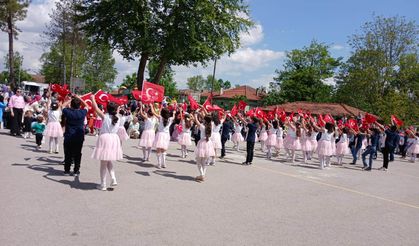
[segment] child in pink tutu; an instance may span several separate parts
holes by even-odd
[[[102,126],[102,118],[101,118],[97,116],[95,119],[94,125],[95,135],[97,136],[99,133]],[[103,107],[102,105],[98,105],[99,110],[103,113],[104,111],[103,112]]]
[[[297,121],[293,118],[294,119],[289,119],[286,123],[288,127],[287,136],[286,135],[287,141],[286,139],[284,148],[285,147],[288,157],[291,161],[293,164],[295,161],[295,151],[301,149],[301,144],[300,140],[301,134],[301,130],[300,123],[294,121]]]
[[[407,146],[407,155],[410,156],[410,162],[414,163],[416,161],[416,157],[419,153],[419,132],[409,131],[409,137],[407,141],[408,145]]]
[[[234,133],[232,137],[232,142],[234,143],[234,147],[238,152],[240,149],[240,143],[244,141],[243,135],[242,135],[241,131],[243,127],[242,126],[238,120],[234,118]]]
[[[333,150],[331,145],[331,141],[334,135],[334,126],[330,123],[326,123],[324,128],[318,128],[318,127],[314,125],[314,126],[317,131],[322,133],[319,141],[318,144],[317,152],[319,157],[320,165],[320,169],[324,169],[325,166],[329,167],[330,165],[330,158],[333,154]]]
[[[49,152],[50,154],[54,152],[54,153],[58,154],[59,152],[59,137],[63,137],[63,132],[62,127],[60,123],[61,115],[61,109],[58,103],[56,102],[51,102],[53,103],[47,102],[48,117],[46,129],[44,133],[44,136],[48,139],[49,145]],[[50,109],[48,110],[49,105],[50,105]]]
[[[119,138],[117,134],[119,127],[119,123],[120,119],[117,115],[118,111],[118,105],[113,102],[109,102],[107,106],[107,113],[105,114],[99,109],[97,104],[95,100],[95,96],[93,94],[91,97],[92,105],[98,117],[102,118],[102,125],[100,130],[100,134],[97,140],[96,145],[93,152],[91,157],[96,160],[100,160],[100,172],[101,184],[96,187],[100,190],[107,191],[106,178],[106,173],[109,172],[111,179],[110,186],[116,186],[117,182],[115,173],[112,161],[119,160],[123,158],[123,154]]]
[[[155,111],[153,106],[150,107],[154,115],[158,118],[159,122],[158,130],[153,143],[153,147],[156,149],[157,159],[157,167],[158,169],[162,168],[166,168],[166,160],[167,150],[169,146],[170,140],[170,133],[169,129],[174,119],[176,111],[173,111],[172,117],[170,117],[170,112],[167,108],[163,108],[159,114]]]
[[[271,159],[272,157],[272,152],[275,147],[276,149],[277,143],[277,135],[276,135],[278,128],[278,123],[275,119],[271,124],[269,121],[265,121],[265,122],[268,126],[267,130],[268,134],[268,137],[265,143],[266,143],[267,151],[267,159]]]
[[[193,119],[200,130],[200,139],[196,147],[195,152],[195,156],[199,172],[200,175],[195,178],[196,181],[201,182],[205,180],[207,165],[211,158],[215,157],[215,149],[213,143],[211,139],[212,131],[212,118],[210,115],[206,115],[203,119],[203,123],[199,122],[198,115],[194,115]]]
[[[210,158],[209,165],[215,165],[215,158],[217,155],[217,150],[221,150],[222,149],[221,136],[220,131],[224,121],[224,116],[221,120],[219,117],[219,116],[218,112],[213,112],[212,116],[213,122],[212,128],[213,126],[212,132],[211,139],[213,143],[215,151],[215,155],[214,156]]]
[[[120,122],[117,134],[120,140],[122,147],[122,142],[127,140],[129,139],[129,135],[128,135],[126,130],[125,127],[125,123],[130,120],[130,117],[126,115],[126,113],[123,109],[119,110],[119,114],[118,116],[120,120],[119,122]]]
[[[312,141],[311,143],[312,128],[310,124],[306,123],[304,119],[302,121],[302,127],[301,148],[303,155],[303,159],[304,163],[306,163],[312,150]]]
[[[311,121],[308,127],[311,128],[311,132],[310,139],[311,150],[306,154],[308,154],[307,159],[310,160],[312,159],[313,155],[317,150],[318,143],[317,139],[318,133],[315,127],[314,126],[315,123]]]
[[[150,153],[151,153],[151,149],[153,146],[154,141],[155,137],[155,126],[157,122],[157,120],[152,111],[151,108],[148,108],[147,113],[144,113],[143,105],[140,102],[140,112],[139,110],[140,115],[144,120],[144,128],[140,138],[139,145],[142,149],[143,155],[143,160],[145,161],[149,161]]]
[[[265,146],[266,142],[268,139],[268,134],[267,129],[269,128],[268,123],[269,122],[265,122],[261,124],[261,128],[259,136],[259,140],[261,145],[261,151],[264,152],[265,150]]]
[[[338,165],[342,165],[344,155],[348,154],[349,152],[349,142],[347,134],[348,132],[347,128],[337,130],[339,131],[339,140],[336,145],[336,150],[335,154],[337,159],[337,163]]]
[[[191,137],[191,133],[192,121],[189,115],[184,115],[183,112],[182,108],[180,108],[181,112],[181,119],[182,131],[179,136],[178,138],[178,142],[181,146],[181,152],[182,158],[186,158],[188,155],[188,153],[187,146],[191,146],[192,144]]]
[[[278,121],[278,129],[276,133],[276,151],[278,156],[280,151],[284,146],[284,138],[283,140],[284,134],[283,127],[284,127],[283,123],[280,121]]]

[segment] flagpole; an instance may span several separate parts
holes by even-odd
[[[212,84],[211,91],[211,95],[213,94],[215,79],[216,66],[217,62],[217,58],[215,58],[214,63],[213,73]]]

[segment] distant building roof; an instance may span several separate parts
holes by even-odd
[[[263,92],[260,92],[256,89],[252,87],[245,85],[234,88],[225,90],[221,92],[213,92],[213,99],[231,99],[235,97],[236,96],[245,96],[248,100],[253,101],[257,101],[262,99]],[[210,92],[205,92],[200,95],[203,97],[207,97],[212,93]]]
[[[344,116],[342,115],[351,116],[356,116],[360,114],[365,115],[366,112],[354,107],[341,103],[323,103],[311,102],[299,101],[297,102],[293,102],[277,105],[268,106],[263,110],[272,110],[277,107],[278,107],[288,113],[292,112],[296,112],[300,109],[306,111],[310,111],[313,115],[326,114],[330,114],[333,116]]]
[[[45,76],[37,74],[30,74],[31,78],[32,76],[32,81],[34,81],[38,83],[45,83]]]

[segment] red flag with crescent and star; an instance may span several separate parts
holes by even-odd
[[[191,110],[197,110],[199,107],[199,105],[191,95],[188,95],[188,98],[190,105]]]
[[[143,83],[142,96],[141,100],[142,98],[143,103],[162,102],[164,98],[164,91],[165,91],[164,87],[156,84],[145,81]]]
[[[132,90],[131,95],[132,93],[132,95],[137,101],[141,100],[142,91],[138,90]]]
[[[238,110],[236,104],[234,104],[233,108],[231,110],[231,114],[232,116],[236,116],[238,112]]]
[[[103,106],[107,106],[109,99],[109,95],[103,91],[102,90],[98,90],[95,94],[95,99],[97,103],[103,105]]]
[[[391,119],[397,126],[401,126],[405,123],[403,121],[398,118],[394,115],[391,115]]]
[[[243,101],[241,101],[243,100],[239,101],[238,106],[238,110],[240,111],[244,111],[246,106],[248,105]]]
[[[212,107],[212,94],[209,96],[208,97],[204,103],[203,106],[205,109],[205,110],[210,111],[211,111]]]

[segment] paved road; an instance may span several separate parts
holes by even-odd
[[[8,136],[4,130],[0,130],[0,178],[1,182],[0,245],[369,245],[419,245],[419,163],[414,164],[398,159],[391,164],[388,172],[377,171],[364,172],[357,166],[346,165],[319,171],[315,162],[304,165],[291,166],[280,157],[268,162],[258,152],[253,166],[242,166],[238,164],[245,160],[245,152],[230,151],[225,161],[218,161],[216,167],[209,167],[206,183],[196,183],[193,178],[199,173],[190,155],[186,160],[179,157],[180,151],[177,144],[171,144],[168,159],[168,169],[158,171],[149,163],[139,162],[140,151],[135,147],[138,141],[132,140],[124,143],[125,159],[117,164],[116,170],[119,186],[113,191],[102,192],[95,189],[99,179],[99,162],[89,159],[95,142],[95,137],[86,137],[80,178],[62,176],[62,154],[57,155],[35,150],[34,139],[28,140]],[[374,167],[381,167],[378,160]],[[153,154],[152,161],[157,160]]]

